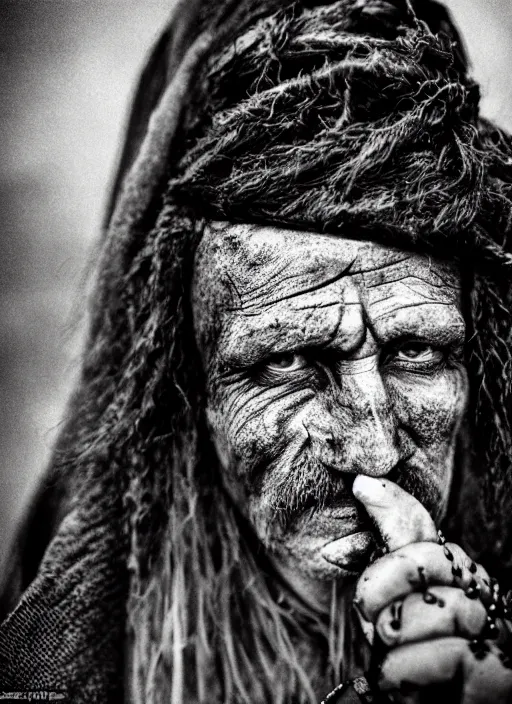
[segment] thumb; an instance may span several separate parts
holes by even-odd
[[[352,490],[355,497],[362,502],[366,510],[375,523],[389,551],[393,551],[414,542],[430,542],[437,541],[438,535],[434,522],[427,510],[417,499],[393,482],[383,478],[375,478],[364,475],[358,475],[354,481]]]

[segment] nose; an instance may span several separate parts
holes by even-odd
[[[320,458],[332,467],[344,472],[363,474],[376,477],[388,474],[396,465],[400,458],[397,425],[390,399],[376,364],[361,370],[355,370],[341,374],[339,384],[327,392],[322,402],[322,408],[308,424],[308,429],[313,447],[319,454]]]

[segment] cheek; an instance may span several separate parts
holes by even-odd
[[[293,389],[288,386],[269,388],[259,388],[251,384],[242,382],[228,387],[220,387],[213,392],[209,399],[207,412],[209,424],[224,468],[231,475],[242,477],[259,462],[268,462],[283,454],[284,451],[303,439],[290,421],[315,394],[309,389]]]
[[[467,374],[463,368],[453,368],[439,373],[436,377],[423,379],[417,375],[391,377],[387,382],[397,420],[400,426],[408,431],[417,446],[426,451],[448,451],[452,448],[466,408],[468,392]]]
[[[299,452],[306,434],[302,427],[298,430],[291,421],[314,394],[309,390],[292,390],[288,388],[259,389],[244,383],[219,389],[209,400],[207,414],[212,436],[223,471],[224,486],[234,499],[242,513],[249,519],[259,537],[266,543],[269,538],[269,529],[276,510],[267,505],[265,492],[260,489],[259,482],[264,473],[267,477],[270,464],[281,465],[285,457]]]

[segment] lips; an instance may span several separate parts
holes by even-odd
[[[358,531],[329,542],[321,548],[320,553],[323,558],[328,562],[342,568],[356,571],[367,564],[369,558],[371,553],[375,547],[375,541],[373,533],[368,530],[363,531]]]
[[[375,534],[368,518],[360,508],[353,502],[345,497],[331,502],[326,506],[316,510],[304,519],[301,532],[307,533],[311,537],[321,540],[320,555],[328,562],[349,571],[358,571],[367,564],[370,556],[376,545]]]
[[[294,524],[293,530],[294,540],[300,540],[302,545],[310,545],[317,554],[328,563],[336,566],[347,572],[359,573],[367,564],[377,542],[370,520],[363,510],[346,496],[333,498],[326,506],[317,507],[301,515]]]
[[[371,530],[372,524],[365,510],[351,501],[345,501],[341,503],[333,503],[321,508],[317,510],[313,519],[331,526],[338,532],[339,538],[343,535],[348,535],[358,531]],[[342,532],[342,525],[347,529]]]

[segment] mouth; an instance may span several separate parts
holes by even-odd
[[[326,505],[318,507],[302,516],[300,524],[295,527],[304,538],[308,537],[316,543],[321,557],[327,562],[349,572],[359,573],[368,563],[370,558],[378,543],[378,537],[370,520],[363,509],[346,496],[334,498]]]
[[[357,572],[367,565],[371,555],[376,546],[375,535],[371,530],[358,530],[326,543],[320,550],[321,557],[331,564],[341,568],[347,571]]]
[[[319,518],[331,532],[329,538],[320,551],[321,556],[328,562],[345,570],[357,572],[366,566],[378,543],[378,537],[372,522],[362,507],[355,503],[346,496],[330,502],[323,510]]]

